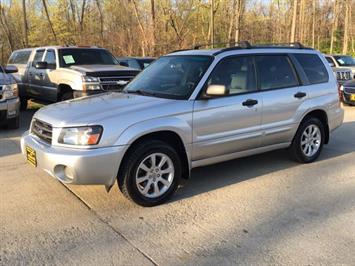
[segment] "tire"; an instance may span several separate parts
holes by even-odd
[[[156,206],[165,202],[172,196],[177,189],[181,179],[182,171],[182,166],[181,159],[176,151],[169,145],[164,142],[154,140],[147,142],[141,143],[136,146],[129,153],[123,162],[122,169],[118,178],[118,184],[119,188],[125,197],[139,205],[146,207]],[[155,168],[152,167],[152,157],[155,157]],[[159,163],[163,161],[162,158],[166,160],[160,168]],[[168,173],[164,173],[170,169],[173,169]],[[164,183],[160,180],[165,179]],[[140,183],[138,178],[141,178]],[[155,189],[157,185],[158,190]]]
[[[24,111],[27,110],[28,104],[28,99],[24,97],[20,97],[20,110]]]
[[[292,158],[296,161],[302,163],[310,163],[316,160],[319,156],[323,147],[325,138],[325,131],[323,123],[317,118],[313,117],[306,117],[299,127],[294,138],[290,147],[289,148],[289,152]]]
[[[73,99],[73,92],[71,91],[67,91],[63,93],[60,98],[61,101],[65,101],[68,100]]]
[[[19,116],[16,117],[8,120],[7,124],[7,128],[12,129],[18,129],[19,127],[19,123],[20,119]]]

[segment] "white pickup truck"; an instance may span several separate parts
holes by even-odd
[[[27,99],[33,99],[47,103],[56,102],[103,92],[108,91],[121,91],[139,72],[139,70],[128,68],[120,65],[116,58],[106,49],[94,47],[60,46],[52,46],[18,50],[13,52],[9,59],[8,65],[18,67],[18,73],[14,75],[19,86],[19,90],[22,110],[27,109]]]

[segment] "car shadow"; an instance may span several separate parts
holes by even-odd
[[[252,156],[237,159],[225,162],[193,169],[189,180],[184,180],[182,186],[178,191],[171,201],[176,201],[231,185],[272,173],[303,165],[291,160],[287,150],[283,149]],[[355,122],[345,122],[340,129],[336,130],[332,136],[329,144],[324,146],[323,150],[319,158],[316,162],[320,162],[350,153],[355,152],[355,138],[349,138],[349,133],[355,132]]]

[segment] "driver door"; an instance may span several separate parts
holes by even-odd
[[[195,101],[194,105],[193,122],[193,145],[192,160],[197,161],[207,159],[213,157],[217,158],[225,155],[233,157],[233,153],[249,150],[260,146],[261,142],[261,128],[262,98],[257,90],[254,60],[252,56],[235,56],[223,59],[217,65],[210,76],[207,82],[206,87],[210,85],[224,85],[227,93],[223,96],[210,98],[206,97]]]

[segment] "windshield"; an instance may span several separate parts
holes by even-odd
[[[190,96],[202,77],[212,61],[213,58],[209,56],[166,56],[159,59],[153,63],[140,74],[130,83],[126,87],[125,92],[138,93],[176,99],[186,99]]]
[[[353,57],[349,56],[334,56],[334,57],[339,64],[339,65],[344,66],[355,66],[355,59]]]
[[[104,49],[97,49],[87,48],[89,49],[75,48],[71,49],[65,48],[67,49],[59,49],[59,59],[61,67],[68,67],[78,65],[117,65],[118,63],[111,53]]]

